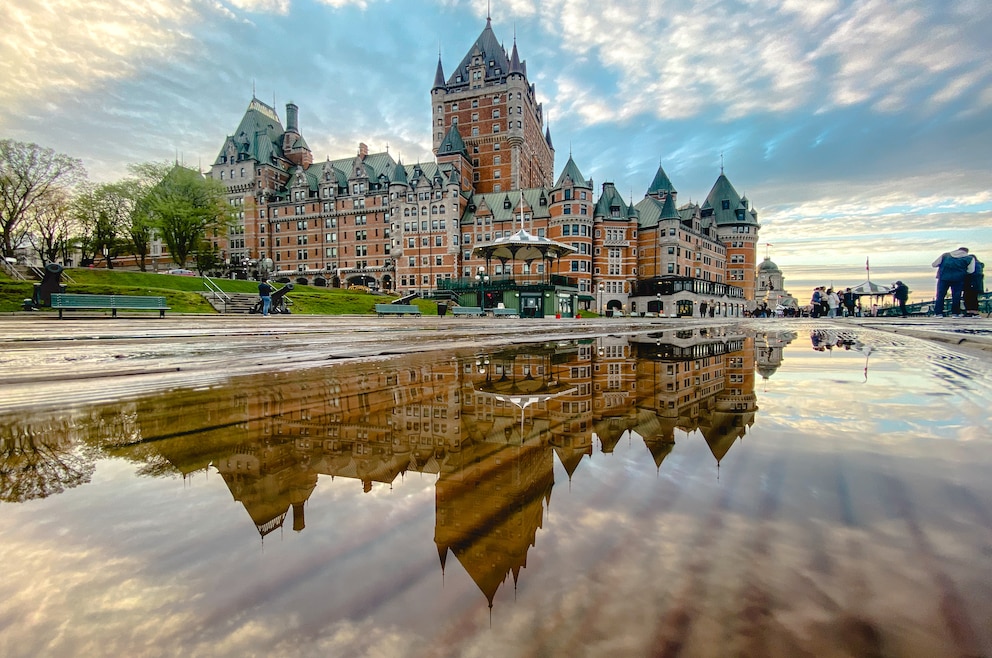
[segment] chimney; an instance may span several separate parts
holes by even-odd
[[[287,122],[286,131],[298,133],[299,132],[298,123],[298,106],[290,102],[286,106],[286,114]]]
[[[368,146],[364,143],[359,143],[358,156],[363,162],[368,155]]]

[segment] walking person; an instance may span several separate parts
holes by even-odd
[[[271,304],[271,293],[273,292],[273,288],[269,283],[267,278],[265,278],[259,283],[258,288],[259,294],[262,304],[262,316],[268,316]]]
[[[944,317],[944,301],[949,288],[951,292],[951,316],[961,317],[961,299],[966,278],[976,270],[975,258],[969,254],[969,250],[963,246],[953,251],[941,254],[931,265],[937,269],[937,290],[935,302],[935,317]]]
[[[840,299],[833,289],[829,288],[826,294],[826,298],[828,309],[827,318],[837,318],[837,311],[840,305]]]
[[[906,308],[906,304],[908,300],[909,291],[908,287],[901,281],[896,281],[892,290],[893,298],[897,303],[902,317],[908,317],[908,313]]]
[[[978,296],[984,291],[984,275],[983,277],[984,264],[977,257],[972,256],[974,263],[974,271],[967,276],[964,287],[963,294],[965,312],[967,317],[980,317],[980,313]]]

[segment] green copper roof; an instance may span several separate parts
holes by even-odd
[[[521,192],[532,218],[539,220],[550,218],[549,207],[550,194],[548,190],[542,187],[506,192],[496,192],[472,195],[468,208],[460,221],[462,226],[475,226],[475,213],[484,208],[488,208],[492,212],[494,222],[511,222],[516,221],[519,229],[520,200]],[[476,210],[470,210],[474,204]],[[544,200],[543,206],[541,202],[542,196]]]
[[[228,143],[233,143],[240,157],[247,157],[263,164],[276,164],[276,158],[282,158],[281,140],[285,131],[274,109],[253,97],[238,127],[219,154],[218,159],[226,153]]]
[[[571,179],[574,186],[591,188],[591,184],[585,178],[570,155],[568,160],[559,177],[554,188],[561,188],[567,179]]]
[[[661,193],[678,194],[668,176],[660,164],[654,178],[647,192],[648,195],[659,195]]]
[[[445,136],[438,148],[437,154],[438,156],[450,154],[462,154],[468,159],[468,150],[461,136],[456,124],[453,124]]]
[[[622,197],[616,189],[614,183],[603,183],[603,191],[596,205],[594,212],[594,217],[600,217],[626,220],[628,217],[628,205],[624,202]],[[613,209],[619,211],[615,214]]]
[[[703,211],[713,211],[711,215],[718,226],[733,224],[757,224],[757,217],[755,212],[743,206],[741,198],[725,175],[721,173],[710,192],[703,206]],[[705,216],[710,216],[708,212]]]

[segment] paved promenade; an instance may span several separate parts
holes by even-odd
[[[675,327],[741,326],[760,331],[789,330],[800,332],[827,325],[839,330],[861,328],[880,330],[940,343],[980,358],[992,358],[992,321],[987,319],[867,318],[829,320],[791,319],[706,320],[645,318],[538,319],[426,317],[324,316],[270,316],[168,315],[164,320],[145,313],[116,319],[79,316],[60,320],[49,314],[14,314],[0,317],[0,363],[4,395],[0,398],[0,412],[28,407],[96,402],[179,386],[207,386],[230,377],[321,366],[340,359],[369,358],[424,351],[488,348],[515,343],[651,331]]]

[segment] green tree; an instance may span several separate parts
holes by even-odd
[[[233,219],[226,200],[226,189],[222,183],[204,177],[196,171],[176,164],[152,191],[148,199],[148,209],[155,226],[168,246],[171,257],[178,266],[183,267],[205,238],[225,231]]]
[[[12,255],[20,224],[25,222],[34,208],[57,191],[70,190],[86,178],[86,172],[80,160],[33,143],[25,143],[7,139],[0,141],[0,247],[6,257]]]

